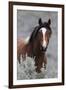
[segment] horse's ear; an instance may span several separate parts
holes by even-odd
[[[38,22],[40,26],[42,23],[42,21],[40,17]]]
[[[51,19],[49,19],[48,22],[49,26],[51,23]]]

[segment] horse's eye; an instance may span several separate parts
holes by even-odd
[[[49,36],[51,36],[51,31],[48,32]]]
[[[47,38],[50,38],[50,32],[48,30],[46,33]]]

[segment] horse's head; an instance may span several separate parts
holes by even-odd
[[[32,53],[36,55],[35,53],[39,52],[41,50],[43,52],[45,52],[48,46],[48,45],[52,32],[50,25],[51,25],[51,20],[50,19],[46,22],[42,22],[41,17],[38,21],[38,26],[35,27],[31,35],[29,40],[29,44],[32,43],[32,49],[33,49]]]
[[[38,31],[36,35],[36,39],[37,41],[35,42],[39,41],[40,46],[40,50],[44,52],[45,51],[46,51],[50,38],[52,33],[50,25],[51,25],[51,20],[49,18],[48,22],[44,22],[44,24],[41,19],[41,17],[38,22],[39,24],[38,28],[39,26]]]

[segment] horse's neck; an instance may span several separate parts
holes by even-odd
[[[26,43],[25,48],[26,46],[27,53],[29,56],[33,56],[33,57],[37,55],[37,54],[40,55],[41,51],[40,53],[40,49],[39,46],[40,48],[39,44],[40,45],[38,41],[37,43],[38,43],[36,48],[34,47],[34,43],[36,43],[35,41],[33,42],[34,41],[30,42],[29,43],[29,38],[31,37],[27,37],[25,40]]]
[[[29,43],[29,41],[26,45],[28,50],[32,51],[30,50],[34,49],[32,47],[32,43]]]

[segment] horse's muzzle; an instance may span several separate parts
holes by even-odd
[[[45,47],[41,47],[41,51],[44,52],[47,50],[47,46],[45,49]]]

